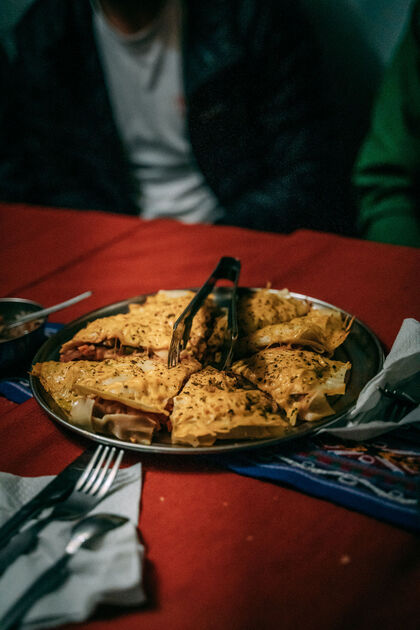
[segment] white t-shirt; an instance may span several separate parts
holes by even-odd
[[[139,193],[136,202],[143,218],[169,217],[188,223],[204,222],[212,223],[223,216],[224,212],[217,199],[207,184],[195,161],[187,133],[182,80],[181,40],[182,8],[179,0],[168,0],[161,13],[151,26],[133,35],[125,35],[113,28],[106,18],[98,4],[94,3],[94,34],[107,85],[116,125],[127,152],[134,176],[139,184]]]

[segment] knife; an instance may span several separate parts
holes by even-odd
[[[8,520],[0,527],[0,548],[3,548],[18,531],[24,522],[38,515],[44,508],[49,507],[66,498],[72,491],[80,475],[91,458],[93,453],[93,449],[87,449],[50,482],[38,494],[25,504]]]
[[[100,513],[78,521],[72,529],[72,535],[65,548],[64,554],[48,569],[41,574],[0,619],[1,630],[8,630],[18,626],[27,613],[39,599],[49,593],[53,592],[66,581],[71,571],[68,565],[72,557],[83,547],[92,548],[92,544],[109,531],[125,524],[130,519],[115,514]]]

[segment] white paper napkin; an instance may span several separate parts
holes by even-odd
[[[60,589],[40,599],[27,614],[21,627],[26,630],[54,627],[66,623],[83,621],[89,617],[100,603],[121,606],[141,605],[145,600],[142,584],[142,569],[144,550],[138,539],[137,528],[141,487],[141,463],[130,467],[119,471],[112,490],[90,513],[108,512],[127,517],[129,521],[122,526],[109,532],[95,544],[95,551],[81,548],[70,561],[71,575]],[[75,522],[57,521],[49,524],[39,535],[39,540],[36,550],[19,558],[5,572],[0,580],[0,615],[4,614],[9,607],[43,571],[51,566],[63,553]],[[0,524],[4,522],[24,503],[37,494],[53,477],[26,478],[0,472]]]
[[[378,389],[386,384],[392,389],[399,388],[418,400],[420,396],[420,324],[416,319],[405,319],[388,356],[385,360],[383,368],[363,389],[360,394],[355,407],[346,417],[319,431],[330,433],[338,437],[358,441],[375,437],[399,427],[420,421],[420,409],[419,405],[397,422],[393,421],[390,416],[390,401]]]

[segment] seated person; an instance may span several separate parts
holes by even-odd
[[[10,64],[6,53],[2,45],[0,43],[0,147],[4,146],[3,135],[4,131],[6,127],[5,115],[6,103],[6,94],[7,90],[6,87],[8,82],[7,77],[8,79],[9,68]],[[1,153],[1,147],[0,150]]]
[[[362,235],[369,240],[420,247],[420,2],[417,0],[414,5],[410,23],[391,65],[387,71],[374,108],[370,130],[365,140],[355,166],[354,181],[359,196],[360,210],[359,221]]]
[[[16,30],[16,55],[10,79],[6,153],[0,163],[0,199],[67,207],[135,214],[145,218],[168,217],[187,222],[222,223],[285,233],[301,227],[352,234],[355,221],[347,193],[345,175],[335,151],[334,131],[323,101],[323,89],[317,62],[317,53],[310,30],[293,0],[229,0],[215,3],[174,0],[71,0],[37,0],[23,17]]]

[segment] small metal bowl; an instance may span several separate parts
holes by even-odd
[[[10,372],[12,374],[18,370],[25,371],[29,366],[33,356],[45,339],[44,334],[45,325],[47,318],[45,317],[39,320],[14,328],[13,337],[6,337],[0,336],[0,371],[1,375],[6,375]],[[34,312],[43,308],[40,304],[30,300],[19,298],[0,298],[0,314],[3,323],[11,323],[24,315]]]

